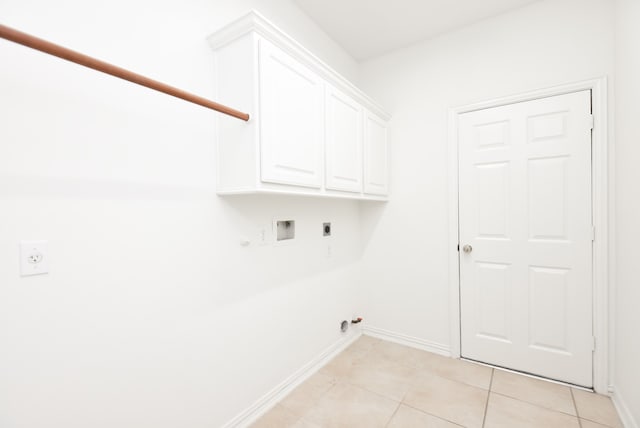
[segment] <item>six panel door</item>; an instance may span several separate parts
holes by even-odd
[[[465,113],[459,116],[459,192],[461,355],[470,359],[588,387],[592,387],[592,219],[591,186],[591,115],[590,90]]]
[[[259,54],[260,84],[261,179],[265,182],[320,188],[322,183],[323,114],[323,104],[324,92],[322,80],[312,71],[266,40],[260,40]]]

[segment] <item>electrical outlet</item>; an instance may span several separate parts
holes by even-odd
[[[42,274],[45,274],[49,272],[48,248],[48,241],[21,241],[20,246],[20,259],[21,275],[26,276]]]
[[[327,223],[323,223],[323,236],[331,236],[331,223],[329,222],[325,222]]]

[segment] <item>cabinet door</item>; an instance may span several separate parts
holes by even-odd
[[[261,178],[263,182],[269,182],[310,187],[320,188],[322,183],[323,105],[324,92],[322,80],[309,69],[281,50],[265,40],[260,40],[260,78]]]
[[[383,120],[369,112],[367,112],[365,121],[364,160],[364,192],[369,194],[384,195],[388,195],[388,154],[387,131],[387,123]]]
[[[362,145],[363,109],[355,100],[332,87],[327,87],[325,102],[326,102],[326,126],[325,185],[327,189],[357,192],[362,192]]]

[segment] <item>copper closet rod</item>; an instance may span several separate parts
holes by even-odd
[[[241,112],[226,106],[157,81],[130,71],[80,53],[52,43],[0,24],[0,37],[11,41],[43,52],[75,63],[137,84],[205,107],[245,121],[249,121],[249,114]]]

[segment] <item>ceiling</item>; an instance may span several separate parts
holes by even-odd
[[[294,0],[317,24],[358,61],[365,60],[393,50],[481,20],[532,3],[537,0]]]

